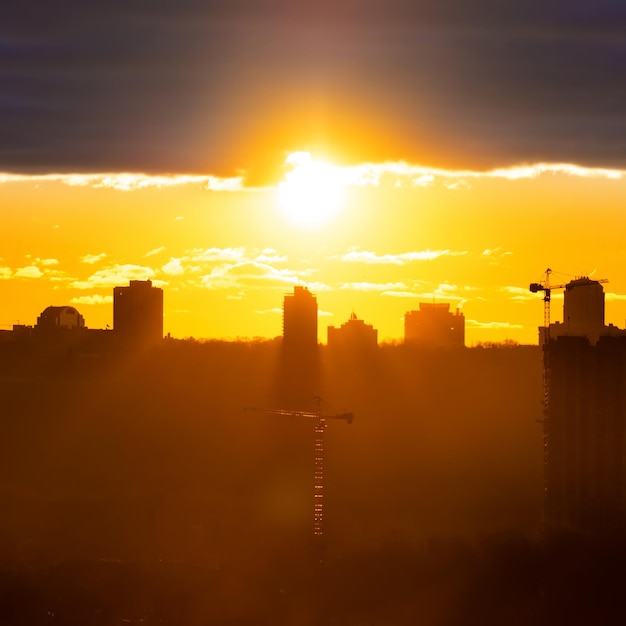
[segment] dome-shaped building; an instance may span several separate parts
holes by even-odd
[[[71,306],[49,306],[43,311],[37,319],[36,328],[43,330],[56,330],[60,329],[67,330],[85,328],[85,322],[83,316],[79,313],[77,309]]]

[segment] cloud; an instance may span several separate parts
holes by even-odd
[[[159,247],[151,250],[147,252],[144,256],[147,257],[153,256],[158,254],[165,250],[165,246],[161,246]]]
[[[222,248],[214,248],[196,248],[188,251],[182,258],[195,262],[206,262],[229,261],[240,261],[246,257],[246,247],[232,248],[233,247]]]
[[[162,271],[167,274],[174,276],[183,274],[185,270],[184,269],[179,258],[172,257],[167,263],[162,266]]]
[[[466,328],[486,330],[516,329],[520,329],[524,326],[517,324],[506,322],[500,322],[494,321],[486,322],[482,322],[475,320],[470,319],[466,319]]]
[[[8,267],[2,266],[0,266],[0,280],[9,279],[13,274],[12,270]]]
[[[131,280],[143,280],[150,279],[155,275],[155,271],[149,267],[130,264],[118,264],[99,270],[93,274],[86,280],[79,280],[72,282],[69,286],[76,289],[91,289],[107,287],[124,286]]]
[[[220,289],[244,287],[260,287],[267,288],[272,286],[283,288],[287,285],[296,285],[299,281],[298,273],[291,270],[279,269],[267,264],[250,261],[245,261],[240,263],[226,264],[215,267],[210,273],[201,277],[199,285],[211,289]]]
[[[279,255],[275,249],[271,248],[264,248],[260,253],[255,255],[255,260],[259,262],[266,263],[282,263],[288,260],[288,257],[283,255]]]
[[[512,252],[508,251],[503,251],[501,247],[495,247],[497,248],[483,250],[482,256],[492,258],[499,258],[512,255]]]
[[[5,173],[0,173],[0,184],[26,182],[32,183],[41,182],[52,182],[74,187],[108,188],[113,190],[129,192],[153,188],[159,189],[184,186],[194,186],[213,191],[240,191],[244,189],[242,177],[221,178],[214,176],[198,176],[186,174],[174,175],[154,175],[139,173],[51,174],[38,175],[38,174],[29,175]]]
[[[347,168],[348,178],[352,185],[363,186],[424,187],[440,183],[449,190],[470,189],[469,180],[492,179],[517,180],[537,178],[541,176],[556,175],[586,178],[601,178],[613,180],[621,180],[626,178],[626,170],[583,166],[567,163],[537,163],[529,165],[514,165],[504,168],[497,168],[484,171],[461,169],[463,170],[437,168],[400,161],[396,162],[368,163]]]
[[[605,299],[609,301],[619,301],[626,300],[626,295],[624,294],[619,294],[608,292],[606,293],[605,294]]]
[[[262,310],[255,310],[255,314],[264,315],[269,314],[273,315],[277,314],[282,315],[283,311],[280,307],[275,307],[273,308]]]
[[[374,252],[368,251],[361,251],[355,248],[351,248],[347,253],[340,257],[342,261],[371,264],[383,264],[402,265],[412,262],[433,260],[443,256],[458,256],[467,255],[468,251],[434,250],[428,250],[409,252],[397,254],[386,254],[380,255]]]
[[[279,255],[275,249],[271,248],[258,249],[242,247],[235,248],[231,247],[221,248],[214,247],[210,248],[196,248],[185,251],[180,257],[171,257],[169,261],[162,266],[162,271],[171,276],[182,276],[186,274],[196,274],[209,271],[214,277],[230,268],[244,265],[248,263],[255,264],[259,266],[270,266],[283,263],[287,260],[287,256]],[[299,272],[297,276],[304,276],[307,272]]]
[[[407,290],[408,288],[406,284],[402,282],[374,283],[369,282],[345,282],[339,288],[343,290],[350,290],[368,292],[383,292],[391,290]]]
[[[42,271],[36,265],[32,265],[17,269],[14,275],[15,277],[24,278],[40,278],[44,275]]]
[[[45,266],[50,266],[59,264],[58,260],[54,258],[36,258],[35,261],[37,264]]]
[[[105,304],[109,304],[113,302],[113,297],[110,295],[103,296],[98,294],[95,295],[81,296],[71,298],[71,302],[76,304],[95,305]]]
[[[212,171],[219,182],[238,179],[240,169],[261,177],[286,150],[301,149],[326,134],[358,163],[403,159],[418,163],[427,155],[434,161],[486,169],[514,163],[555,162],[624,167],[623,61],[626,45],[623,35],[624,6],[615,0],[496,3],[491,0],[458,1],[364,0],[360,3],[323,1],[295,3],[284,0],[221,2],[112,2],[101,4],[64,0],[64,10],[51,10],[49,0],[32,0],[27,3],[12,2],[3,15],[3,50],[13,62],[6,95],[0,102],[0,169],[14,172],[69,171],[103,172],[194,173]],[[134,180],[105,183],[128,188],[136,184]],[[282,108],[289,93],[288,114]],[[322,105],[332,93],[332,106]]]
[[[81,257],[80,260],[82,263],[89,264],[94,264],[105,258],[107,256],[106,253],[102,253],[98,254],[87,254]]]
[[[500,288],[500,291],[510,294],[511,300],[522,301],[537,300],[541,300],[538,294],[530,292],[529,287],[511,286],[504,286]],[[557,296],[557,294],[553,294],[553,298]]]
[[[385,291],[380,295],[401,298],[422,298],[425,297],[421,294],[416,293],[407,291]]]

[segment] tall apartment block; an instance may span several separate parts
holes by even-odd
[[[563,323],[551,325],[547,353],[548,381],[547,439],[545,525],[548,532],[576,532],[592,537],[603,537],[624,531],[626,494],[626,336],[622,330],[604,323],[604,292],[600,284],[587,278],[579,278],[566,285]]]
[[[315,351],[318,343],[317,327],[318,321],[318,313],[317,300],[306,287],[295,286],[293,294],[285,295],[283,306],[283,345],[286,350],[294,352],[300,351],[305,352]]]
[[[163,338],[163,290],[152,286],[152,281],[131,280],[128,287],[115,287],[113,297],[113,327],[115,334],[125,342],[143,346],[155,344]]]

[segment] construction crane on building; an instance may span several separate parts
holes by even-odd
[[[551,268],[546,268],[543,280],[537,283],[530,283],[529,290],[533,293],[543,292],[544,312],[544,324],[541,338],[543,374],[543,415],[541,421],[543,425],[544,465],[544,514],[545,512],[545,504],[548,496],[549,482],[549,448],[550,440],[549,431],[550,419],[550,382],[551,376],[550,357],[551,291],[564,289],[568,290],[576,287],[578,283],[572,281],[566,284],[552,285],[549,278],[553,272]],[[598,279],[596,283],[607,283],[608,279]]]
[[[551,310],[550,312],[551,292],[555,290],[568,289],[575,287],[577,283],[572,283],[556,285],[550,284],[550,277],[553,271],[549,268],[547,268],[544,275],[544,279],[538,283],[530,283],[529,290],[534,293],[543,292],[544,312],[544,320],[543,343],[544,346],[549,342],[550,336]],[[594,282],[601,283],[607,283],[608,279],[599,279]]]
[[[315,540],[321,543],[324,531],[324,511],[323,507],[324,501],[324,435],[328,420],[342,420],[352,424],[354,417],[353,412],[343,412],[334,414],[323,412],[320,406],[320,399],[316,398],[318,407],[316,411],[293,410],[289,409],[271,408],[249,407],[243,410],[259,412],[268,415],[276,415],[290,417],[300,417],[312,419],[314,423],[314,474],[313,497],[313,532]]]

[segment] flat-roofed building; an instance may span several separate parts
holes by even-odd
[[[114,288],[113,299],[113,331],[122,341],[144,346],[158,343],[163,337],[163,290],[152,285],[152,281],[131,280],[128,286],[119,286]]]
[[[465,347],[465,318],[463,313],[457,308],[455,312],[451,312],[449,303],[419,303],[419,310],[406,312],[404,319],[404,343],[431,348]]]
[[[317,300],[305,286],[295,286],[293,294],[285,295],[283,306],[283,345],[288,350],[299,351],[316,350],[318,342],[317,330],[318,316]]]

